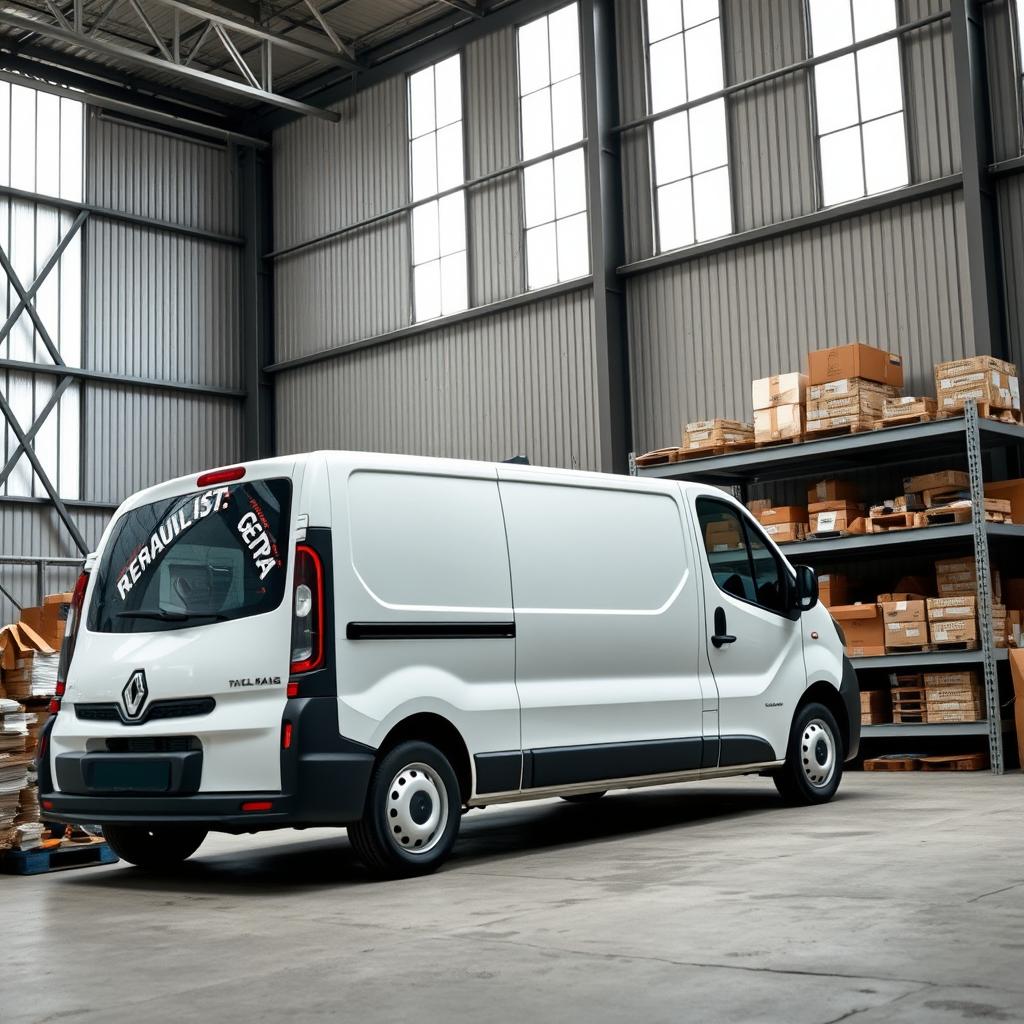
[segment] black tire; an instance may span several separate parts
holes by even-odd
[[[460,826],[462,801],[456,775],[445,755],[431,744],[418,741],[402,742],[383,755],[375,768],[369,784],[364,815],[361,821],[348,826],[348,834],[356,855],[374,875],[388,878],[409,877],[431,873],[441,865],[453,848]]]
[[[606,795],[607,791],[564,795],[560,798],[567,802],[577,804],[590,804],[596,802]]]
[[[178,866],[198,850],[208,833],[204,828],[186,827],[110,825],[103,828],[104,838],[121,859],[141,868],[152,870],[168,870]]]
[[[842,779],[844,751],[842,735],[833,714],[822,704],[810,703],[800,709],[793,721],[785,765],[774,774],[776,788],[788,804],[807,805],[825,803],[832,799]]]

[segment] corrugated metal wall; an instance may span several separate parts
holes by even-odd
[[[932,363],[971,351],[970,324],[963,314],[967,284],[958,253],[964,252],[964,223],[959,195],[944,195],[680,264],[630,280],[628,291],[636,450],[648,450],[678,441],[682,422],[719,415],[750,420],[750,380],[804,367],[806,351],[850,339],[889,345],[903,354],[908,364],[907,393],[933,393]]]
[[[278,444],[282,451],[335,447],[496,459],[524,452],[533,462],[593,469],[600,465],[597,434],[592,294],[586,286],[561,296],[421,333],[277,375]],[[339,104],[341,125],[297,121],[276,132],[274,141],[275,245],[278,250],[394,208],[408,201],[406,79],[400,75]],[[404,214],[335,241],[276,260],[276,357],[280,362],[409,326],[411,317],[408,216]],[[463,63],[467,177],[471,178],[503,169],[519,159],[515,30],[509,27],[467,46]],[[501,177],[469,192],[470,305],[479,306],[521,294],[524,287],[519,173]]]
[[[82,366],[123,375],[211,386],[241,388],[240,248],[217,242],[91,216],[83,230],[84,318]],[[131,492],[169,477],[238,459],[242,450],[242,404],[234,400],[140,388],[121,383],[87,383],[82,386],[81,498],[88,502],[117,504]],[[86,202],[172,224],[235,236],[240,232],[234,154],[226,148],[116,122],[90,109],[87,116],[85,156]],[[76,557],[78,551],[53,510],[36,503],[0,502],[0,554]],[[36,600],[36,570],[2,567],[0,581],[24,604]],[[97,541],[110,513],[74,507],[77,524],[90,543]],[[73,582],[73,570],[49,571],[45,585],[53,590]],[[0,621],[8,621],[14,610],[0,594]],[[68,428],[71,439],[77,443],[79,430]]]
[[[277,382],[278,446],[284,453],[319,448],[341,448],[495,460],[526,453],[533,463],[585,469],[599,468],[593,337],[593,301],[587,287],[564,296],[521,307],[447,329],[364,350],[280,375]]]
[[[891,346],[908,359],[908,391],[930,392],[933,363],[972,351],[969,318],[965,314],[969,283],[965,270],[965,229],[959,192],[940,195],[644,273],[627,280],[633,393],[634,445],[640,451],[678,442],[682,422],[717,415],[750,419],[750,379],[802,367],[807,350],[853,339]],[[818,210],[809,74],[800,71],[729,98],[730,156],[737,232],[778,223]],[[948,19],[905,36],[902,46],[905,102],[912,183],[932,180],[959,172],[958,129],[952,74],[951,28]],[[722,0],[727,80],[734,83],[802,59],[807,53],[803,0]],[[620,42],[621,58],[632,70],[624,73],[621,97],[625,119],[642,115],[643,36],[640,6],[620,1],[620,16],[628,20]],[[634,153],[624,172],[635,177],[640,200],[626,203],[628,250],[633,260],[652,255],[647,147],[631,141]],[[898,6],[903,24],[946,9],[943,0],[908,0]]]

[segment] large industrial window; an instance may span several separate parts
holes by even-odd
[[[729,170],[725,101],[719,98],[655,120],[652,129],[656,220],[659,251],[672,250],[729,234],[733,231]],[[646,0],[650,111],[654,114],[701,99],[722,89],[724,79],[719,0]]]
[[[453,190],[465,182],[463,142],[461,58],[458,54],[409,76],[409,128],[412,199],[416,204],[412,211],[413,320],[419,322],[465,310],[468,304],[466,221],[466,198],[464,189]]]
[[[83,189],[83,104],[17,85],[0,83],[0,184],[26,192],[81,202]],[[33,445],[42,467],[62,497],[79,498],[80,399],[78,385],[63,385],[59,377],[10,369],[0,370],[0,387],[23,431],[29,432],[60,385],[65,389],[35,435]],[[42,201],[0,195],[0,246],[23,289],[29,292],[75,221],[75,213],[59,210]],[[81,233],[76,232],[33,295],[34,312],[65,364],[73,367],[82,365],[82,274]],[[0,268],[0,358],[17,362],[53,365],[54,360],[9,274]],[[38,497],[46,494],[26,456],[22,453],[0,484],[0,495]],[[0,479],[19,448],[18,438],[6,418],[0,415]]]
[[[899,42],[892,38],[814,67],[814,83],[823,204],[829,206],[904,186],[909,182]],[[814,56],[822,55],[897,28],[896,0],[808,0]]]
[[[519,27],[518,48],[522,157],[527,160],[583,142],[583,118],[578,7],[575,3]],[[527,166],[523,173],[524,219],[529,290],[586,275],[590,268],[584,150],[582,144],[559,155]]]

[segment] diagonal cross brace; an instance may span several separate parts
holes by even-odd
[[[17,304],[0,329],[0,345],[5,340],[26,307],[34,298],[39,289],[55,266],[74,237],[89,215],[89,210],[82,210],[47,261],[44,265],[27,291],[19,291],[20,298]]]
[[[89,547],[41,463],[31,443],[10,406],[4,394],[0,391],[0,410],[10,425],[27,457],[31,463],[38,478],[46,491],[57,512],[82,554],[88,554]]]
[[[22,454],[28,457],[35,472],[76,544],[83,553],[87,552],[88,546],[41,464],[34,450],[33,442],[43,424],[75,378],[69,376],[62,379],[37,417],[28,432],[23,431],[4,394],[0,392],[0,408],[18,440],[18,444],[0,472],[0,486],[6,481]],[[23,312],[27,311],[57,366],[65,365],[34,305],[35,296],[89,215],[89,210],[81,210],[28,289],[24,288],[4,250],[0,246],[0,263],[19,297],[19,301],[0,329],[0,344],[4,341]]]

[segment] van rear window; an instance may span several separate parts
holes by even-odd
[[[287,478],[244,482],[176,496],[130,510],[117,521],[102,556],[88,618],[88,629],[104,633],[133,633],[163,631],[246,617],[272,611],[280,605],[285,590],[291,486]]]

